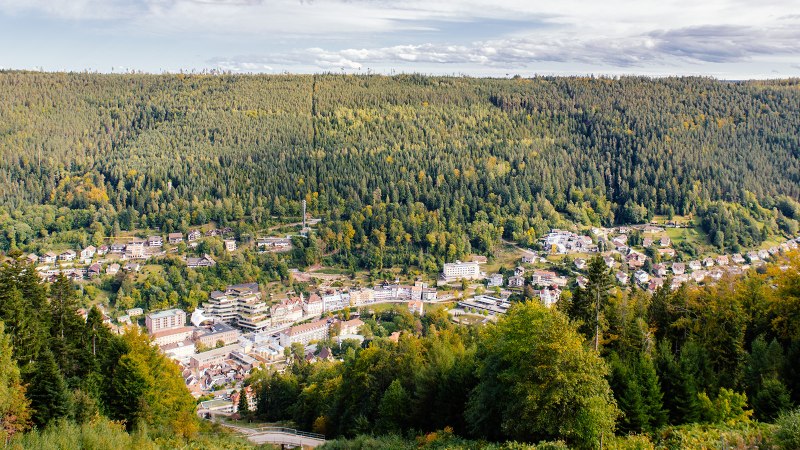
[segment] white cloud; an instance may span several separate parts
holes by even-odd
[[[761,57],[800,56],[800,27],[783,27],[766,30],[747,27],[719,26],[706,26],[664,30],[658,30],[632,36],[564,38],[533,37],[496,39],[461,45],[434,43],[367,48],[354,48],[335,50],[316,48],[275,56],[285,64],[312,65],[322,69],[359,69],[363,67],[397,64],[416,63],[443,65],[473,65],[512,69],[528,67],[532,64],[541,62],[578,63],[588,66],[634,68],[654,63],[672,65],[703,63],[734,63]],[[239,64],[247,64],[248,58],[239,58]],[[268,63],[270,55],[258,58]],[[236,67],[236,59],[230,63]]]
[[[0,0],[0,15],[44,16],[87,24],[108,30],[133,42],[147,36],[168,40],[226,41],[224,49],[205,50],[197,43],[198,64],[211,64],[223,70],[257,72],[305,67],[314,70],[354,70],[376,66],[404,68],[457,66],[461,68],[525,68],[539,62],[634,69],[654,66],[721,64],[753,60],[780,61],[788,67],[800,56],[800,15],[795,12],[796,0],[661,0],[657,1],[627,0],[163,0]]]

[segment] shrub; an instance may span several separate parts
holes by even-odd
[[[776,422],[777,427],[774,433],[774,439],[779,448],[786,450],[791,450],[800,449],[800,408],[780,414]]]

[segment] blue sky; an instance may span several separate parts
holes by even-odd
[[[800,77],[800,6],[797,0],[594,0],[181,0],[0,0],[0,68],[116,72],[134,70],[146,72],[220,70],[235,72],[410,72],[502,76],[518,74],[702,75],[726,79]]]

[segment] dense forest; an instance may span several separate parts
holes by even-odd
[[[480,79],[451,77],[310,75],[306,76],[124,75],[0,72],[0,249],[38,250],[52,244],[80,246],[133,229],[182,230],[211,221],[232,226],[246,238],[277,218],[298,217],[300,200],[307,199],[311,213],[324,219],[318,237],[343,265],[371,268],[410,263],[424,269],[472,252],[487,253],[501,237],[531,246],[548,228],[642,222],[657,214],[696,217],[716,248],[735,251],[758,244],[772,235],[797,233],[800,216],[800,108],[800,81],[726,82],[703,78],[548,78]]]

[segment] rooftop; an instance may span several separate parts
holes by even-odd
[[[152,319],[157,319],[178,315],[179,313],[183,313],[183,311],[179,309],[168,309],[170,310],[166,310],[152,313],[148,316]]]

